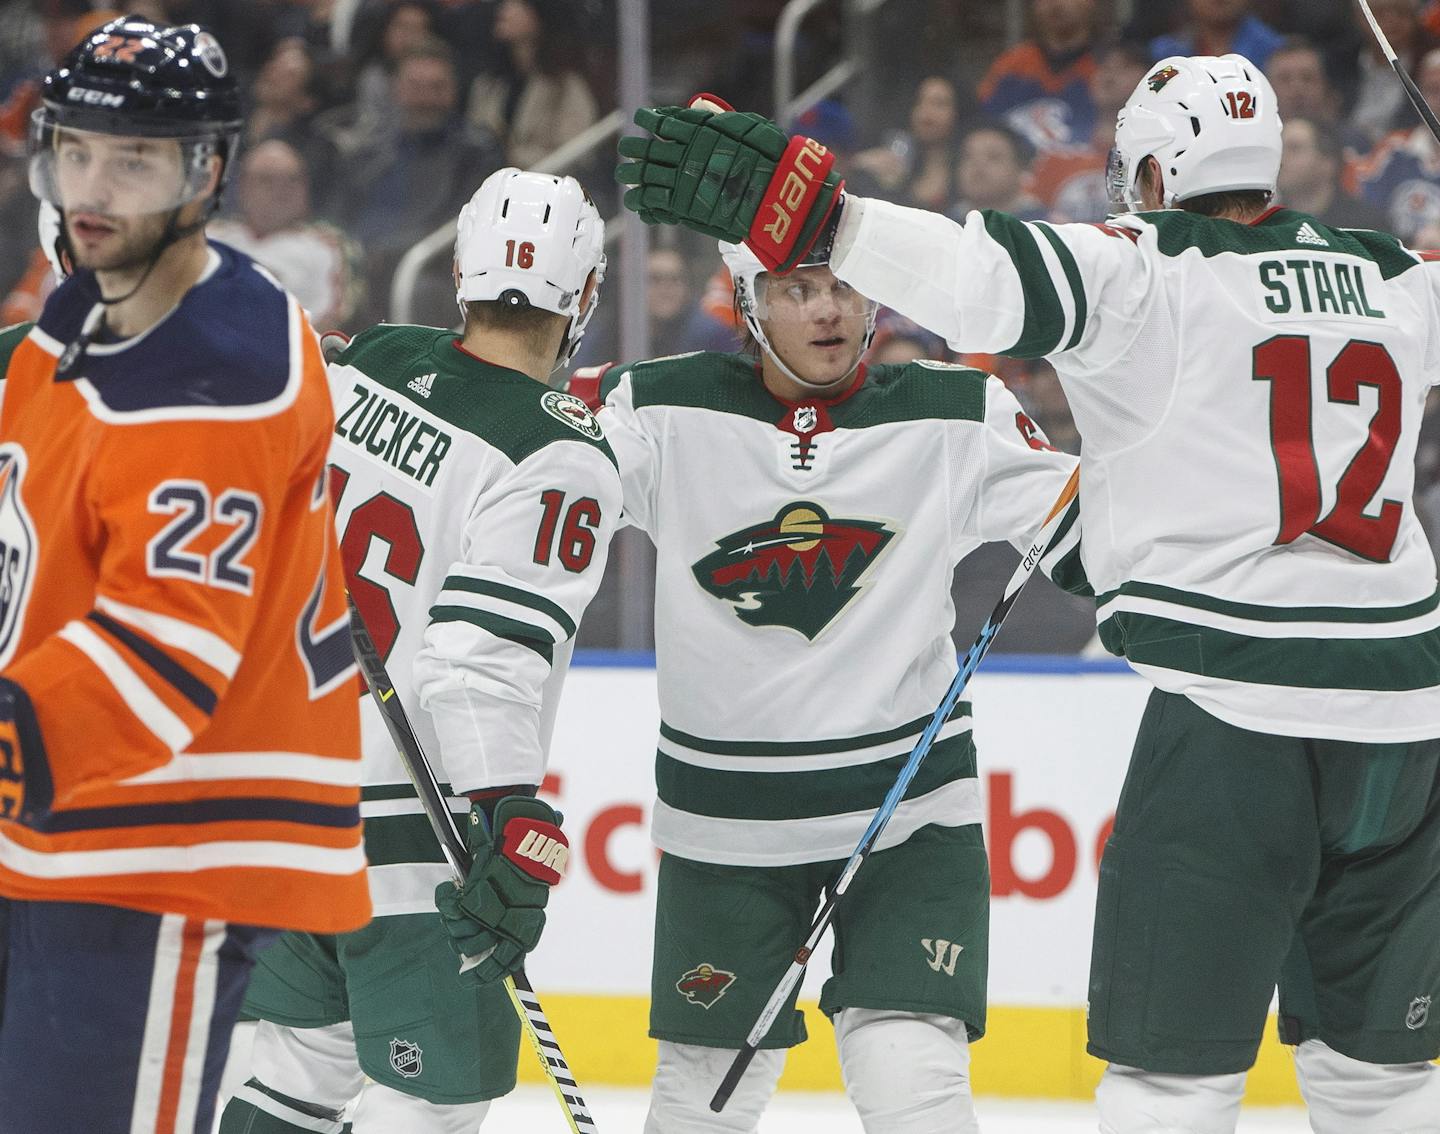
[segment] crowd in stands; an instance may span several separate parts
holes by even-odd
[[[1418,247],[1440,247],[1440,147],[1416,115],[1351,0],[1024,0],[1024,38],[1008,46],[980,36],[998,25],[961,0],[904,0],[888,6],[927,69],[907,72],[908,110],[886,116],[883,105],[847,105],[845,90],[786,123],[833,147],[853,191],[963,218],[972,209],[1003,209],[1029,220],[1100,221],[1109,209],[1105,172],[1117,111],[1154,61],[1168,54],[1244,54],[1269,75],[1285,124],[1279,200],[1337,226],[1383,229]],[[391,278],[404,251],[448,220],[487,174],[504,163],[531,167],[616,105],[616,4],[607,0],[135,0],[125,9],[171,22],[196,19],[218,33],[248,90],[249,115],[240,167],[214,234],[255,256],[297,293],[321,325],[353,331],[389,316]],[[33,316],[51,283],[39,250],[23,155],[39,76],[87,31],[117,13],[84,0],[0,0],[0,325]],[[655,101],[677,101],[696,88],[719,90],[741,106],[769,112],[775,25],[784,0],[650,0]],[[736,347],[729,287],[713,247],[674,231],[655,229],[647,276],[652,353]],[[1371,0],[1375,16],[1428,100],[1440,108],[1440,0]],[[1001,374],[1060,448],[1080,444],[1052,370],[1044,362],[966,357]],[[887,311],[880,318],[873,359],[952,358],[940,339]],[[806,21],[798,53],[802,87],[842,50],[839,0]],[[608,215],[617,212],[608,143],[575,168]],[[445,322],[453,318],[448,281],[432,264],[418,298],[417,318]],[[613,300],[596,321],[579,363],[603,362],[617,351]],[[1422,448],[1421,489],[1425,510],[1440,519],[1440,442]]]

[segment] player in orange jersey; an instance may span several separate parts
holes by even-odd
[[[0,1128],[34,1134],[208,1134],[229,1037],[257,950],[283,928],[336,933],[364,925],[370,914],[360,833],[358,719],[341,570],[323,476],[333,417],[318,343],[297,302],[246,258],[204,238],[241,130],[238,93],[219,42],[196,26],[163,27],[130,17],[105,24],[47,77],[31,137],[31,187],[59,210],[73,275],[50,296],[36,324],[0,337],[0,867]]]

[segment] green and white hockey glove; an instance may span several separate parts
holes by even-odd
[[[461,972],[481,984],[495,983],[518,971],[539,939],[545,923],[545,909],[551,888],[561,880],[568,862],[569,844],[560,827],[562,815],[540,800],[511,794],[494,805],[493,817],[488,819],[480,803],[473,804],[467,828],[467,845],[473,861],[463,887],[447,881],[436,888],[435,900],[452,945],[466,963]]]
[[[788,137],[770,120],[757,114],[733,111],[712,96],[703,96],[703,105],[639,109],[633,120],[651,136],[621,138],[618,151],[624,160],[616,169],[616,180],[631,187],[624,195],[624,204],[648,223],[676,223],[724,241],[747,244],[767,269],[783,275],[805,260],[832,218],[837,218],[844,182],[833,168],[835,156],[816,140],[801,136]],[[704,108],[704,104],[723,106],[719,112]]]

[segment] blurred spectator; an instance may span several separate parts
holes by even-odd
[[[1095,66],[1096,0],[1030,0],[1031,36],[999,56],[980,83],[978,92],[982,109],[992,116],[1003,118],[1040,150],[1087,142],[1094,127],[1096,112],[1089,87]]]
[[[402,251],[450,218],[488,174],[504,163],[493,136],[466,123],[459,114],[453,57],[443,43],[429,40],[400,59],[391,88],[397,112],[384,132],[368,140],[349,162],[350,192],[345,228],[370,251]]]
[[[1112,211],[1106,174],[1109,151],[1113,147],[1117,114],[1145,76],[1150,64],[1148,53],[1137,44],[1120,42],[1099,50],[1095,70],[1090,86],[1097,113],[1095,128],[1088,143],[1044,152],[1037,158],[1031,177],[1030,189],[1046,209],[1048,219],[1058,223],[1100,221]]]
[[[311,50],[302,40],[292,37],[277,42],[264,62],[252,86],[244,136],[244,146],[254,146],[267,139],[282,139],[306,157],[314,186],[321,191],[315,195],[314,204],[318,212],[331,213],[337,206],[335,197],[344,189],[337,175],[340,158],[339,148],[323,128],[323,119],[315,113],[321,104]]]
[[[1282,120],[1287,121],[1293,117],[1302,117],[1315,121],[1333,123],[1339,120],[1341,108],[1340,94],[1330,82],[1322,53],[1313,43],[1302,37],[1290,37],[1274,50],[1264,70],[1275,91]]]
[[[313,218],[310,205],[310,175],[302,155],[284,140],[271,139],[243,152],[236,180],[237,217],[211,222],[210,236],[243,252],[271,271],[297,298],[318,330],[349,329],[360,298],[359,253],[336,227]]]
[[[1344,165],[1343,149],[1337,128],[1331,124],[1299,116],[1285,116],[1283,128],[1283,156],[1278,178],[1278,203],[1316,217],[1332,227],[1386,230],[1389,226],[1386,215],[1381,209],[1344,191],[1341,182]]]
[[[1271,54],[1284,41],[1282,35],[1257,17],[1247,13],[1248,0],[1187,0],[1188,19],[1178,32],[1157,36],[1151,43],[1151,50],[1155,60],[1171,56],[1240,54],[1262,69],[1266,67]]]
[[[1363,198],[1383,211],[1389,221],[1385,227],[1403,240],[1411,241],[1426,224],[1440,219],[1440,147],[1426,125],[1420,124],[1407,131],[1390,135],[1368,156],[1356,163],[1352,171],[1358,192]],[[1434,106],[1440,97],[1440,48],[1425,55],[1414,78],[1422,93]]]
[[[0,75],[0,146],[12,153],[24,153],[31,115],[40,106],[39,79],[92,30],[125,13],[115,9],[85,6],[85,11],[76,12],[77,3],[73,0],[68,4],[13,3],[0,11]],[[34,53],[27,58],[10,60],[11,53],[33,49]],[[38,7],[44,15],[35,13]]]
[[[847,192],[862,196],[884,196],[884,188],[877,178],[867,170],[856,166],[854,159],[860,134],[853,117],[844,103],[832,98],[821,100],[794,118],[793,129],[818,141],[829,149],[835,156],[837,165],[845,176]]]
[[[877,317],[876,332],[865,361],[872,365],[887,363],[903,364],[920,359],[943,361],[949,357],[944,340],[911,320],[887,308],[881,308]]]
[[[1357,51],[1332,60],[1332,68],[1339,67],[1338,79],[1350,94],[1349,125],[1373,141],[1377,141],[1395,129],[1409,129],[1415,118],[1403,89],[1356,6],[1354,18],[1361,44]],[[1425,53],[1426,41],[1420,21],[1420,0],[1370,0],[1374,16],[1389,40],[1399,60],[1413,77],[1418,59]]]
[[[1034,152],[1029,142],[1011,127],[997,122],[973,127],[962,139],[955,170],[957,199],[947,213],[962,222],[969,211],[987,209],[1003,211],[1024,220],[1043,219],[1045,211],[1041,203],[1024,190]]]
[[[388,5],[373,35],[373,47],[362,56],[355,82],[355,96],[352,103],[342,108],[344,119],[331,128],[344,149],[353,149],[360,140],[377,130],[396,112],[391,91],[399,59],[435,35],[435,10],[431,3],[420,0],[399,0]]]
[[[932,75],[921,80],[909,113],[908,129],[887,134],[882,146],[863,151],[855,155],[850,166],[873,176],[882,188],[884,196],[899,203],[937,210],[945,207],[951,201],[958,120],[956,87],[948,78]]]
[[[655,247],[649,251],[647,274],[647,308],[649,319],[650,352],[653,357],[662,357],[693,349],[689,337],[690,323],[697,310],[692,283],[683,256],[675,249]]]
[[[577,31],[580,15],[569,0],[500,0],[495,12],[493,38],[509,51],[509,66],[506,74],[480,75],[471,87],[468,106],[469,121],[504,139],[506,163],[528,169],[593,123],[599,115],[596,101],[583,75],[583,57]]]

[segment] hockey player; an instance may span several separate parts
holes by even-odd
[[[360,741],[341,570],[323,476],[333,418],[318,342],[297,302],[243,256],[206,242],[205,227],[228,173],[241,128],[237,89],[220,45],[197,26],[167,27],[132,18],[106,23],[46,77],[31,140],[31,187],[59,211],[65,267],[75,273],[48,298],[37,324],[0,339],[0,540],[5,564],[0,617],[0,1127],[29,1134],[209,1134],[230,1034],[256,953],[282,929],[348,931],[369,920],[359,813]]]
[[[559,814],[533,796],[543,778],[550,733],[578,622],[599,585],[622,498],[615,460],[594,415],[578,398],[545,385],[551,372],[572,357],[595,307],[605,264],[602,220],[577,181],[507,168],[489,176],[459,216],[454,260],[464,336],[424,327],[383,325],[357,336],[329,366],[337,419],[331,482],[350,592],[399,689],[402,701],[455,809],[473,815],[468,828],[476,865],[458,894],[380,714],[367,695],[362,709],[365,767],[363,810],[376,919],[367,929],[341,936],[288,935],[264,955],[246,1001],[246,1013],[259,1019],[250,1080],[225,1107],[221,1134],[335,1134],[355,1097],[354,1134],[474,1134],[492,1100],[515,1086],[519,1024],[501,979],[518,969],[540,935],[548,892],[564,865],[537,865],[516,848],[524,831],[535,829],[564,844]],[[457,952],[486,960],[462,974]]]
[[[1089,1051],[1110,1063],[1097,1093],[1103,1132],[1231,1132],[1277,982],[1282,1040],[1296,1046],[1296,1070],[1318,1134],[1440,1132],[1440,949],[1440,636],[1435,564],[1411,505],[1417,432],[1440,352],[1440,267],[1381,233],[1339,230],[1270,203],[1281,155],[1281,128],[1270,83],[1241,56],[1163,59],[1145,76],[1118,117],[1113,187],[1135,213],[1098,226],[1025,224],[999,213],[972,214],[963,224],[877,201],[845,198],[824,153],[751,115],[671,109],[645,119],[667,141],[622,141],[629,203],[648,215],[746,239],[774,266],[793,265],[814,242],[839,277],[970,350],[1053,358],[1082,435],[1084,568],[1098,593],[1101,638],[1157,686],[1142,722],[1101,873],[1089,995]]]
[[[657,547],[656,645],[661,715],[653,837],[661,851],[651,998],[651,1035],[661,1040],[647,1134],[755,1130],[790,1048],[807,1038],[792,1000],[723,1113],[711,1113],[708,1101],[802,939],[818,898],[850,854],[956,672],[951,583],[956,564],[984,540],[1026,540],[1041,524],[1075,463],[1053,449],[996,377],[942,363],[862,366],[877,306],[820,263],[779,278],[741,245],[721,245],[755,353],[682,355],[609,371],[601,381],[609,398],[600,416],[620,463],[627,519],[649,533]],[[951,1134],[975,1130],[968,1077],[969,1043],[985,1031],[989,885],[969,703],[961,702],[838,913],[833,968],[820,1005],[832,1019],[848,1090],[867,1130],[887,1134]]]

